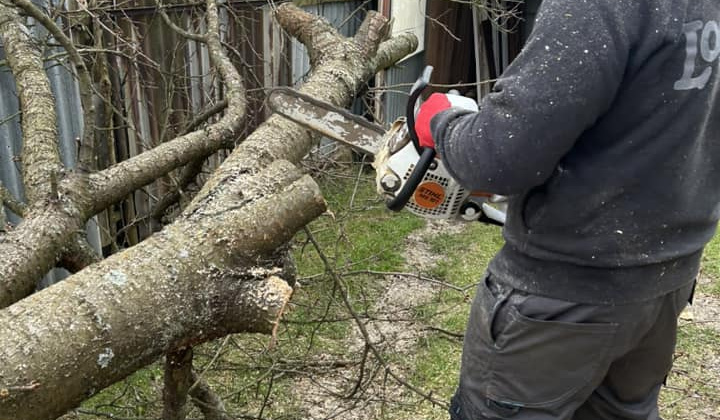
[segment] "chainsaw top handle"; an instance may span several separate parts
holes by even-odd
[[[419,139],[415,127],[415,114],[421,94],[429,84],[431,75],[433,71],[433,66],[426,66],[423,71],[423,72],[413,85],[410,91],[408,101],[406,107],[406,119],[408,127],[408,131],[412,141],[419,155],[421,155],[422,151],[419,143]]]
[[[415,111],[417,102],[425,88],[428,86],[433,69],[433,66],[426,66],[422,74],[416,81],[411,89],[406,110],[406,114],[407,127],[411,140],[417,151],[420,157],[407,180],[403,186],[394,197],[386,203],[388,208],[393,211],[400,211],[408,202],[423,179],[427,171],[433,163],[436,152],[434,148],[422,147],[419,145],[419,141],[415,127]]]

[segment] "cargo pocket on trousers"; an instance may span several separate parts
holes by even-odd
[[[522,407],[549,407],[564,403],[594,380],[600,382],[609,363],[609,354],[618,325],[613,323],[587,323],[565,322],[558,320],[541,320],[528,317],[520,313],[514,305],[508,303],[504,315],[507,319],[503,329],[499,334],[496,340],[493,358],[494,364],[490,377],[487,396],[493,400]]]
[[[486,274],[478,285],[477,293],[473,302],[464,339],[460,377],[459,395],[464,396],[463,408],[465,413],[483,405],[488,386],[493,369],[493,363],[495,348],[495,336],[494,332],[498,330],[498,314],[503,312],[508,296],[514,291],[511,287],[495,282],[490,274]],[[478,416],[466,414],[471,419]]]

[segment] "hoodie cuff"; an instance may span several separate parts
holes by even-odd
[[[445,155],[446,139],[450,136],[446,136],[448,127],[455,119],[474,112],[472,111],[460,108],[450,108],[440,112],[431,118],[430,126],[437,153],[442,156]]]

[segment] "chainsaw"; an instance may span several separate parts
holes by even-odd
[[[505,197],[482,192],[468,191],[452,178],[433,148],[421,147],[415,131],[415,115],[421,92],[428,86],[433,67],[428,66],[412,87],[408,101],[406,117],[399,117],[388,130],[346,110],[286,87],[271,88],[268,93],[268,104],[274,112],[324,136],[348,146],[359,153],[374,157],[373,167],[376,171],[376,183],[378,191],[385,199],[388,210],[399,211],[404,208],[419,216],[430,219],[444,219],[464,221],[478,221],[502,226],[505,222],[507,205]],[[473,99],[450,94],[451,106],[477,111],[477,104]]]

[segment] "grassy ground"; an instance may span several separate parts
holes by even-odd
[[[344,171],[340,177],[322,177],[323,188],[333,215],[320,218],[309,227],[337,277],[331,276],[304,232],[298,235],[293,245],[302,284],[293,298],[293,305],[272,347],[267,336],[238,335],[197,348],[195,366],[226,403],[226,409],[238,418],[289,419],[323,418],[309,413],[332,412],[336,419],[385,419],[390,420],[447,419],[442,402],[447,402],[456,385],[463,334],[475,283],[502,242],[499,228],[477,224],[464,225],[461,229],[444,229],[405,213],[394,214],[385,210],[373,191],[372,173],[362,173],[359,179]],[[693,317],[682,320],[675,368],[661,397],[665,420],[703,420],[720,418],[720,330]],[[114,418],[152,419],[161,417],[162,366],[156,363],[86,402],[78,413],[67,416],[67,420]],[[377,308],[394,277],[389,272],[420,274],[447,284],[433,287],[431,296],[414,302],[410,314]],[[359,338],[351,314],[355,314],[368,326],[382,318],[419,332],[403,351],[389,345],[381,339],[375,342],[387,364],[380,364]],[[697,292],[706,299],[720,298],[720,241],[717,237],[707,250],[703,263],[703,282]],[[323,409],[311,405],[346,405],[348,411]],[[341,296],[344,288],[351,300],[352,313],[345,305]],[[387,374],[388,367],[407,383],[402,385]],[[420,238],[422,250],[407,240],[410,236]],[[407,287],[407,299],[411,301],[414,288]],[[359,404],[367,405],[366,411],[356,411]],[[201,418],[194,409],[189,418]],[[442,404],[430,404],[429,398]]]
[[[681,317],[677,349],[674,368],[661,397],[662,407],[667,420],[693,419],[720,419],[720,324],[717,315],[720,302],[720,235],[716,235],[715,239],[707,247],[704,255],[701,278],[697,288],[694,307],[689,308],[686,314]],[[703,318],[694,314],[710,311]]]

